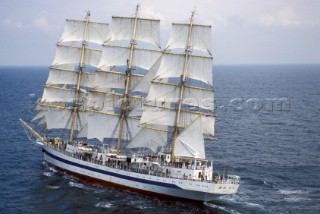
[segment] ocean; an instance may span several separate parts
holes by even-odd
[[[0,67],[0,148],[0,213],[143,213],[316,213],[320,212],[320,65],[219,65],[214,67],[215,107],[217,116],[216,125],[216,141],[207,144],[207,158],[214,161],[216,170],[225,171],[242,177],[239,192],[235,195],[222,197],[211,202],[199,203],[165,200],[160,198],[145,196],[137,193],[87,184],[47,166],[43,161],[41,147],[29,141],[18,118],[30,120],[35,113],[31,110],[42,93],[42,87],[45,83],[48,73],[48,67]]]

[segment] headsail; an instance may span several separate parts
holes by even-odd
[[[196,158],[205,159],[205,149],[203,136],[201,128],[201,119],[202,118],[198,117],[187,127],[179,134],[175,140],[175,156],[183,157]]]

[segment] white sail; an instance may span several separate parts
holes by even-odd
[[[49,87],[45,87],[41,101],[42,102],[73,102],[75,98],[75,90],[69,89],[55,88]]]
[[[125,83],[126,77],[125,73],[117,72],[109,72],[97,71],[95,74],[95,79],[93,85],[94,88],[100,90],[106,91],[110,91],[111,88],[124,89],[125,89]],[[130,82],[130,89],[132,88],[140,81],[142,77],[139,75],[131,75]]]
[[[148,96],[146,98],[146,102],[149,103],[158,103],[156,102],[163,103],[174,103],[178,101],[179,91],[179,87],[175,87],[168,85],[164,84],[160,84],[152,83],[150,89]]]
[[[71,122],[72,110],[70,109],[64,109],[52,107],[43,107],[43,112],[45,120],[41,119],[41,121],[39,121],[38,125],[43,124],[41,123],[46,122],[46,128],[50,130],[51,129],[71,129]],[[78,112],[76,121],[75,126],[75,130],[81,130],[83,126],[87,123],[86,117],[86,113],[84,112]]]
[[[189,87],[185,87],[184,97],[186,97],[183,100],[183,104],[188,104],[186,105],[194,106],[209,110],[213,111],[213,105],[208,105],[207,101],[206,103],[205,101],[209,99],[213,99],[214,95],[213,91],[211,90],[198,89]]]
[[[192,24],[192,29],[190,41],[191,47],[194,50],[198,50],[202,52],[206,55],[211,55],[211,26],[199,25]],[[170,38],[168,42],[166,50],[167,49],[184,49],[186,48],[186,44],[188,44],[188,40],[189,24],[181,24],[173,23]]]
[[[74,41],[82,42],[83,40],[85,30],[86,22],[87,21],[77,20],[66,20],[66,24],[62,35],[59,41],[59,43],[66,42],[76,42]],[[102,44],[105,40],[106,42],[107,34],[108,36],[109,27],[107,23],[103,23],[93,22],[89,21],[88,24],[86,41],[89,42],[93,43]]]
[[[205,115],[201,117],[201,123],[202,131],[205,135],[206,134],[213,136],[215,135],[215,117],[206,115]]]
[[[147,124],[148,125],[156,125],[169,126],[173,126],[175,121],[175,111],[173,111],[161,108],[146,106],[144,107],[144,111],[140,120],[140,124],[143,125]]]
[[[139,126],[139,120],[137,119],[127,118],[125,121],[125,125],[124,127],[125,131],[121,134],[123,135],[122,139],[132,140],[139,132],[142,129]]]
[[[141,78],[138,82],[132,89],[133,91],[137,91],[141,92],[148,93],[151,86],[151,82],[154,78],[155,79],[156,72],[158,71],[161,61],[162,55],[155,63],[143,78]]]
[[[44,111],[40,111],[36,114],[37,115],[33,117],[31,121],[32,122],[41,118],[44,117],[45,113],[44,115]]]
[[[46,124],[46,128],[50,130],[51,129],[70,129],[71,119],[72,112],[70,110],[58,109],[50,108],[45,111]]]
[[[115,115],[110,115],[95,113],[88,113],[87,122],[88,120],[88,124],[87,139],[91,139],[95,138],[102,142],[105,138],[114,138],[118,137],[118,129],[119,117]],[[140,127],[139,129],[138,126],[139,121],[135,119],[127,118],[125,123],[126,123],[125,129],[126,127],[127,131],[126,133],[130,132],[130,136],[133,137],[140,131]]]
[[[190,56],[189,59],[186,72],[186,77],[196,80],[198,80],[211,85],[213,84],[212,75],[212,58],[210,57]],[[185,59],[185,55],[179,54],[163,54],[160,65],[157,72],[155,76],[157,79],[166,78],[171,78],[173,77],[180,78],[182,72],[184,68]]]
[[[118,117],[113,116],[94,113],[88,113],[87,122],[88,120],[88,124],[87,139],[91,139],[95,138],[102,142],[104,138],[117,137],[117,131],[114,131],[115,128],[119,120]],[[111,135],[114,134],[114,136]]]
[[[50,85],[61,84],[77,85],[78,73],[75,71],[71,70],[67,70],[51,68],[49,72],[49,75],[46,84],[52,84]]]
[[[137,18],[137,22],[135,40],[137,40],[148,43],[153,44],[160,46],[160,20],[147,19]],[[132,34],[132,33],[134,26],[135,18],[123,17],[112,17],[112,22],[111,27],[108,38],[107,40],[111,41],[124,40],[131,40]]]
[[[80,86],[86,87],[93,88],[94,86],[95,73],[83,72],[82,72],[81,76],[82,74],[81,79]]]
[[[109,70],[110,67],[115,66],[127,66],[128,62],[127,62],[130,57],[130,49],[129,47],[117,46],[104,46],[103,48],[103,52],[101,60],[98,66],[100,69],[105,70]],[[161,52],[153,50],[139,48],[135,48],[134,51],[133,60],[132,64],[133,66],[145,69],[149,69],[161,55]]]
[[[59,67],[63,67],[64,64],[73,64],[76,66],[78,66],[81,60],[82,47],[75,47],[67,46],[57,45],[57,49],[55,57],[53,61],[52,66]],[[102,51],[93,49],[87,48],[86,47],[84,54],[84,61],[86,65],[91,65],[89,66],[97,67],[101,58]]]
[[[135,102],[134,107],[134,109],[133,107],[129,115],[129,116],[134,117],[141,117],[143,112],[144,112],[144,107],[142,103],[142,100],[138,101],[132,99],[131,102]]]
[[[175,118],[176,110],[172,108],[172,109],[168,108],[164,108],[153,106],[144,106],[144,109],[140,122],[141,125],[145,125],[149,127],[154,125],[161,126],[163,130],[167,130],[169,129],[165,126],[174,126],[175,124]],[[197,112],[187,111],[182,110],[181,113],[180,118],[179,127],[185,127],[198,117],[201,115],[201,123],[202,133],[214,136],[214,132],[215,118],[213,115],[208,115]]]
[[[77,71],[71,70],[59,69],[51,68],[49,72],[49,75],[46,84],[48,85],[63,84],[73,85],[77,85],[78,78],[79,72]],[[89,87],[93,87],[94,77],[94,73],[82,72],[81,81],[80,86]]]
[[[181,132],[181,134],[176,138],[175,143],[175,149],[174,147],[175,156],[185,157],[196,158],[205,159],[205,151],[204,140],[203,135],[201,129],[201,123],[200,118],[197,118],[191,125]]]
[[[166,146],[167,142],[167,133],[165,132],[161,132],[150,129],[141,129],[140,131],[133,139],[127,147],[128,148],[136,148],[138,147],[147,148],[151,149],[154,153],[156,152],[158,147],[161,147]]]
[[[86,108],[92,110],[104,113],[110,112],[114,112],[115,108],[120,108],[121,104],[121,96],[114,94],[96,93],[92,92],[87,96]]]
[[[88,132],[88,124],[84,125],[78,133],[77,136],[77,138],[87,138]]]
[[[179,98],[179,88],[177,84],[177,86],[165,84],[164,84],[155,83],[151,85],[149,93],[146,99],[147,102],[156,103],[154,102],[165,103],[174,103],[178,102]],[[214,94],[212,90],[196,89],[198,88],[189,87],[185,87],[184,96],[184,100],[183,98],[182,103],[193,106],[196,106],[204,109],[213,110],[213,106],[211,105],[208,106],[206,102],[202,102],[208,99],[213,99]]]
[[[46,123],[46,117],[45,116],[43,117],[38,121],[37,126],[41,125]]]

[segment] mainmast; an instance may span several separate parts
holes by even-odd
[[[78,74],[77,83],[75,94],[75,99],[73,103],[72,124],[71,122],[71,131],[69,140],[72,141],[73,141],[75,128],[76,121],[78,109],[80,92],[80,85],[82,77],[83,70],[85,62],[85,51],[87,43],[88,26],[90,14],[90,11],[88,11],[85,18],[85,27],[84,31],[82,44],[81,57],[79,66],[79,70]]]
[[[137,5],[135,15],[131,17],[113,16],[110,31],[103,45],[102,56],[97,69],[93,86],[94,89],[89,92],[88,100],[89,104],[87,106],[91,113],[87,118],[88,128],[87,139],[96,138],[99,140],[118,138],[116,143],[117,153],[120,153],[121,144],[124,139],[131,139],[139,132],[140,128],[138,125],[142,112],[136,109],[141,106],[142,98],[145,92],[135,88],[142,80],[145,75],[149,73],[151,66],[158,60],[162,53],[159,46],[160,42],[160,20],[147,18],[138,17],[139,5]]]
[[[119,130],[117,146],[117,154],[121,153],[120,152],[122,136],[123,131],[124,121],[125,121],[128,107],[128,97],[130,85],[130,81],[131,75],[132,65],[134,49],[135,44],[136,30],[138,17],[139,5],[140,7],[139,3],[136,7],[136,9],[134,23],[133,29],[131,37],[130,48],[130,53],[129,58],[127,62],[126,78],[125,83],[125,91],[123,100],[121,106],[120,124]]]
[[[185,82],[187,69],[189,60],[189,56],[191,49],[190,40],[191,42],[191,35],[193,24],[193,22],[195,11],[193,11],[190,18],[190,22],[189,26],[188,37],[186,46],[185,51],[185,59],[184,63],[183,72],[181,76],[179,94],[178,106],[175,119],[174,134],[172,146],[171,159],[172,162],[174,159],[174,154],[175,142],[177,137],[179,133],[180,117],[182,104],[185,86]]]

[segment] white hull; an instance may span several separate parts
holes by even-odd
[[[45,161],[49,164],[57,167],[63,170],[81,177],[85,177],[88,181],[92,180],[94,182],[104,185],[115,185],[127,189],[146,192],[150,194],[156,194],[164,196],[200,201],[210,201],[219,196],[223,195],[236,193],[239,186],[239,183],[226,182],[222,183],[194,181],[172,178],[161,177],[150,175],[136,173],[109,167],[81,160],[64,154],[45,145],[43,147],[44,157]]]

